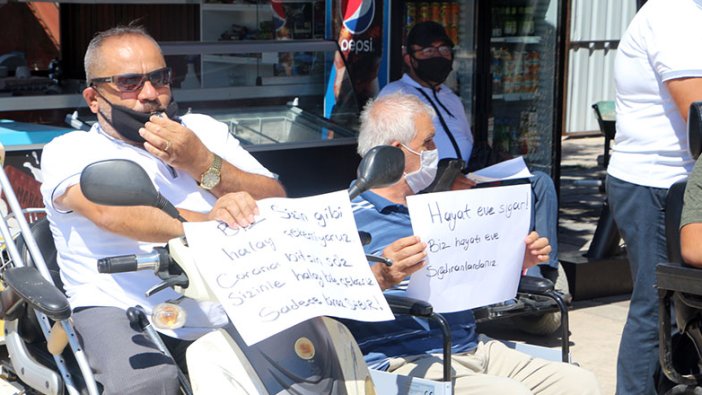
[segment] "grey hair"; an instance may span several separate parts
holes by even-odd
[[[90,81],[97,76],[94,75],[95,70],[99,68],[101,62],[101,58],[99,54],[101,46],[104,44],[105,40],[115,37],[132,36],[138,36],[143,37],[153,42],[156,47],[160,49],[155,39],[147,33],[144,27],[131,24],[127,26],[117,26],[101,32],[97,33],[90,42],[87,48],[84,58],[84,65],[86,76],[86,80]]]
[[[397,92],[368,101],[360,116],[361,124],[358,139],[357,152],[363,157],[372,147],[389,144],[394,141],[398,141],[403,144],[408,144],[416,135],[415,124],[416,117],[420,114],[426,113],[433,119],[436,115],[434,109],[422,101],[415,95]]]

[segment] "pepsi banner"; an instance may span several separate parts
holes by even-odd
[[[343,59],[335,60],[336,78],[337,82],[334,87],[335,98],[337,103],[341,103],[355,96],[359,110],[371,98],[375,97],[379,90],[378,75],[383,53],[383,0],[334,0],[332,7],[332,19],[333,31],[340,48]],[[345,78],[350,81],[351,87],[341,83]],[[354,92],[347,92],[350,88]]]

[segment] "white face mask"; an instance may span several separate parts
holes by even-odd
[[[425,150],[420,153],[415,151],[403,144],[402,145],[410,152],[419,156],[420,158],[420,169],[410,173],[405,173],[405,179],[413,193],[417,193],[428,187],[433,182],[437,172],[438,162],[438,149],[429,150]]]

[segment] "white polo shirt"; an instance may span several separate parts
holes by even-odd
[[[401,79],[388,84],[380,92],[378,96],[382,96],[397,92],[415,95],[431,107],[433,105],[425,98],[428,96],[440,113],[452,134],[461,152],[461,158],[467,163],[471,155],[473,144],[473,137],[463,104],[458,96],[444,84],[440,85],[440,89],[436,93],[436,99],[431,89],[422,86],[408,75],[404,74]],[[455,149],[443,127],[437,115],[433,121],[435,129],[435,136],[434,140],[438,150],[440,159],[457,157]]]
[[[686,178],[694,164],[688,150],[687,127],[677,107],[664,83],[669,80],[690,77],[702,77],[702,0],[649,0],[633,19],[619,45],[615,62],[616,106],[617,115],[615,144],[608,169],[610,175],[628,182],[649,187],[668,188],[675,182]]]
[[[112,274],[101,274],[97,272],[97,259],[104,257],[149,252],[157,244],[141,242],[103,230],[84,217],[57,205],[55,199],[64,194],[67,188],[79,182],[81,172],[88,164],[102,160],[115,158],[132,160],[144,168],[158,191],[177,207],[199,212],[208,212],[216,200],[212,194],[198,187],[197,182],[185,172],[173,169],[143,149],[127,144],[104,133],[96,122],[89,132],[77,131],[58,137],[44,147],[41,164],[44,180],[41,190],[58,252],[57,260],[61,270],[61,276],[72,308],[91,306],[112,306],[124,309],[137,305],[144,307],[148,316],[155,305],[168,300],[177,299],[180,295],[169,288],[146,298],[144,291],[161,281],[152,271]],[[229,134],[227,125],[204,115],[190,114],[182,117],[183,124],[195,132],[206,146],[225,160],[244,171],[273,177],[272,173],[267,170],[240,145],[238,140]],[[181,303],[188,315],[186,326],[176,331],[162,331],[168,335],[193,340],[213,327],[224,325],[227,319],[219,304],[198,304],[189,299]]]

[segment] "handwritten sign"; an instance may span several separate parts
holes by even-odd
[[[427,243],[427,263],[425,267],[412,275],[407,291],[409,296],[430,302],[437,312],[456,312],[507,300],[516,295],[525,249],[524,239],[528,233],[531,213],[531,189],[529,184],[408,196],[407,201],[414,233]]]
[[[505,161],[496,164],[467,174],[466,178],[470,179],[477,183],[491,182],[501,180],[506,180],[522,178],[528,178],[533,176],[530,172],[525,163],[523,157],[521,156]]]
[[[271,198],[258,201],[259,215],[250,227],[235,230],[217,222],[185,223],[185,234],[204,279],[247,344],[253,344],[309,318],[326,315],[365,321],[382,321],[394,318],[371,271],[360,242],[348,197],[345,191],[298,199]]]

